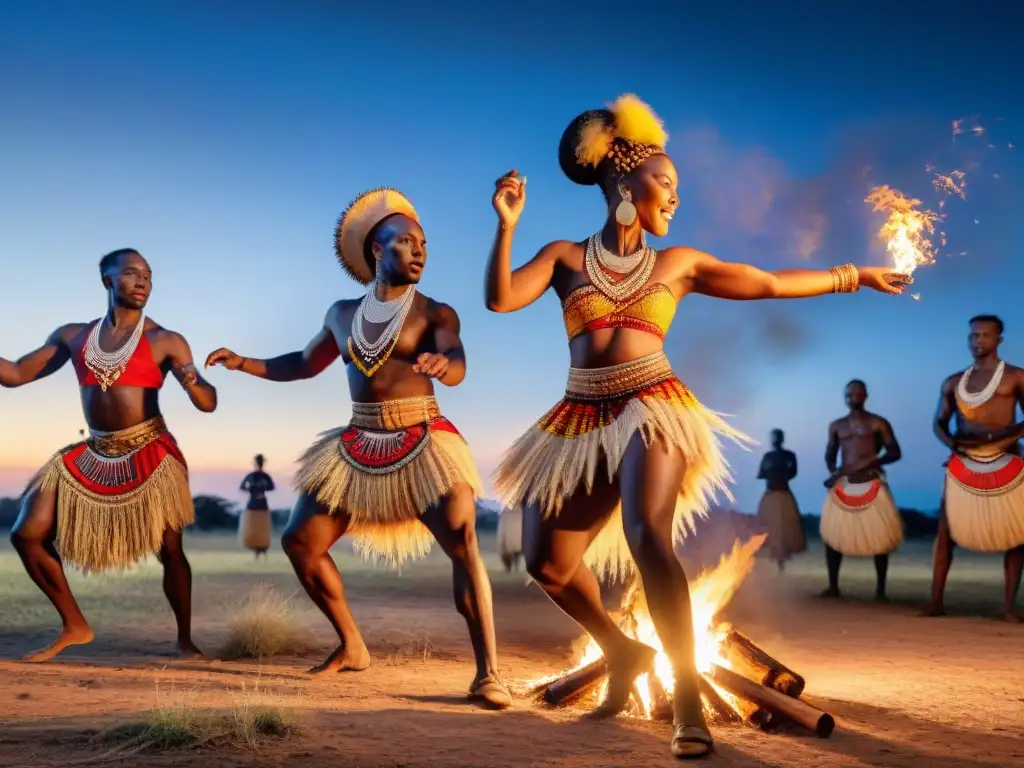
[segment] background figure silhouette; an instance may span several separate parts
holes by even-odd
[[[771,431],[772,450],[765,454],[761,462],[757,478],[766,481],[766,490],[760,501],[757,513],[758,522],[768,536],[767,546],[772,558],[781,572],[784,568],[785,561],[806,549],[806,539],[797,503],[788,483],[797,476],[797,459],[795,453],[783,448],[784,434],[779,428]]]
[[[521,506],[504,508],[500,514],[497,533],[499,554],[506,571],[518,571],[519,561],[523,552],[522,541],[523,519],[523,510]]]
[[[275,489],[272,478],[263,469],[265,458],[261,453],[254,457],[255,469],[243,479],[240,489],[249,493],[249,499],[241,517],[239,528],[241,541],[243,546],[254,551],[257,558],[262,554],[266,555],[270,545],[272,526],[272,520],[266,497],[266,493]]]

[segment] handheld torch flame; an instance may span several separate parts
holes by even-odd
[[[935,233],[935,222],[941,219],[939,215],[928,209],[919,209],[922,203],[919,199],[908,198],[896,189],[885,185],[873,188],[864,201],[873,206],[873,211],[888,213],[887,217],[879,231],[879,237],[886,242],[887,249],[892,257],[895,271],[909,275],[920,265],[927,265],[935,262],[936,249],[930,239]]]

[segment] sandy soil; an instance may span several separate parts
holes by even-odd
[[[7,548],[0,552],[0,766],[68,766],[82,760],[110,764],[106,749],[88,741],[97,730],[142,718],[154,707],[173,705],[231,709],[242,698],[286,707],[298,716],[299,731],[255,752],[222,747],[205,756],[223,766],[488,766],[620,766],[677,764],[668,754],[668,726],[625,718],[609,723],[590,722],[580,710],[554,710],[520,699],[508,713],[477,710],[464,700],[473,670],[464,624],[451,606],[446,563],[438,552],[401,575],[370,569],[341,554],[349,595],[375,659],[368,671],[312,681],[305,673],[318,654],[259,662],[181,661],[170,657],[173,623],[162,601],[158,566],[147,564],[129,576],[86,579],[74,574],[73,585],[97,633],[97,641],[43,666],[12,661],[52,637],[54,616]],[[741,726],[716,728],[717,754],[701,765],[752,766],[967,768],[1024,766],[1024,662],[1024,626],[1007,626],[988,617],[999,605],[1001,570],[998,559],[968,559],[954,573],[949,600],[954,611],[976,613],[931,620],[909,616],[911,605],[922,597],[927,578],[927,547],[907,547],[890,568],[893,605],[877,606],[855,600],[871,594],[871,564],[852,561],[843,572],[851,602],[824,602],[812,596],[822,587],[821,552],[808,552],[781,577],[761,561],[732,605],[730,617],[742,630],[808,679],[807,699],[835,715],[838,728],[828,740],[800,733],[766,734]],[[576,629],[521,575],[503,573],[492,558],[499,642],[505,674],[516,682],[546,675],[565,667]],[[230,539],[194,538],[188,543],[195,572],[196,640],[212,653],[223,639],[225,615],[260,581],[292,595],[298,587],[280,551],[257,564]],[[333,645],[330,630],[302,594],[295,594],[296,615],[323,654]],[[115,761],[118,765],[183,766],[196,761],[196,752],[170,751]]]

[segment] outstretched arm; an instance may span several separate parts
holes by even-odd
[[[445,386],[456,386],[464,380],[466,372],[466,360],[464,348],[460,336],[461,325],[459,317],[453,308],[446,304],[437,304],[433,312],[432,320],[436,353],[424,353],[419,356],[413,368],[414,372],[436,379]]]
[[[238,370],[253,376],[271,381],[284,382],[308,379],[317,376],[339,357],[340,353],[334,335],[329,328],[325,318],[324,325],[303,350],[289,353],[268,359],[261,359],[242,357],[228,349],[221,348],[209,354],[205,363],[206,367],[221,365],[230,370]]]
[[[848,277],[856,277],[856,285],[842,286],[843,273],[832,270],[787,269],[769,272],[747,264],[721,261],[706,253],[689,248],[669,248],[664,255],[680,261],[685,293],[691,292],[718,298],[737,300],[787,299],[813,297],[839,292],[850,292],[861,286],[892,294],[902,294],[911,278],[877,267],[846,268]]]
[[[67,325],[59,328],[52,332],[42,346],[15,361],[0,358],[0,387],[13,388],[34,382],[51,375],[62,367],[70,358],[68,342],[79,326],[75,325]]]
[[[199,411],[211,413],[217,408],[217,396],[216,389],[200,375],[195,365],[190,347],[186,340],[181,334],[169,331],[166,337],[167,349],[167,359],[170,364],[172,373],[187,393],[191,402]]]

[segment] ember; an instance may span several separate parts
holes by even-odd
[[[766,730],[788,722],[798,723],[827,738],[834,727],[834,719],[800,699],[805,685],[804,679],[761,649],[748,638],[717,618],[754,566],[754,556],[767,537],[759,534],[743,544],[737,542],[730,553],[722,557],[717,566],[701,573],[691,587],[697,666],[701,676],[701,694],[706,716],[711,723],[744,722]],[[674,690],[671,664],[656,635],[639,579],[635,579],[627,588],[619,615],[619,624],[627,635],[658,650],[653,670],[638,678],[632,705],[634,714],[647,719],[671,720],[670,691]],[[533,689],[549,704],[560,707],[590,695],[603,698],[607,684],[607,668],[598,646],[590,639],[576,667],[561,675],[534,683]]]

